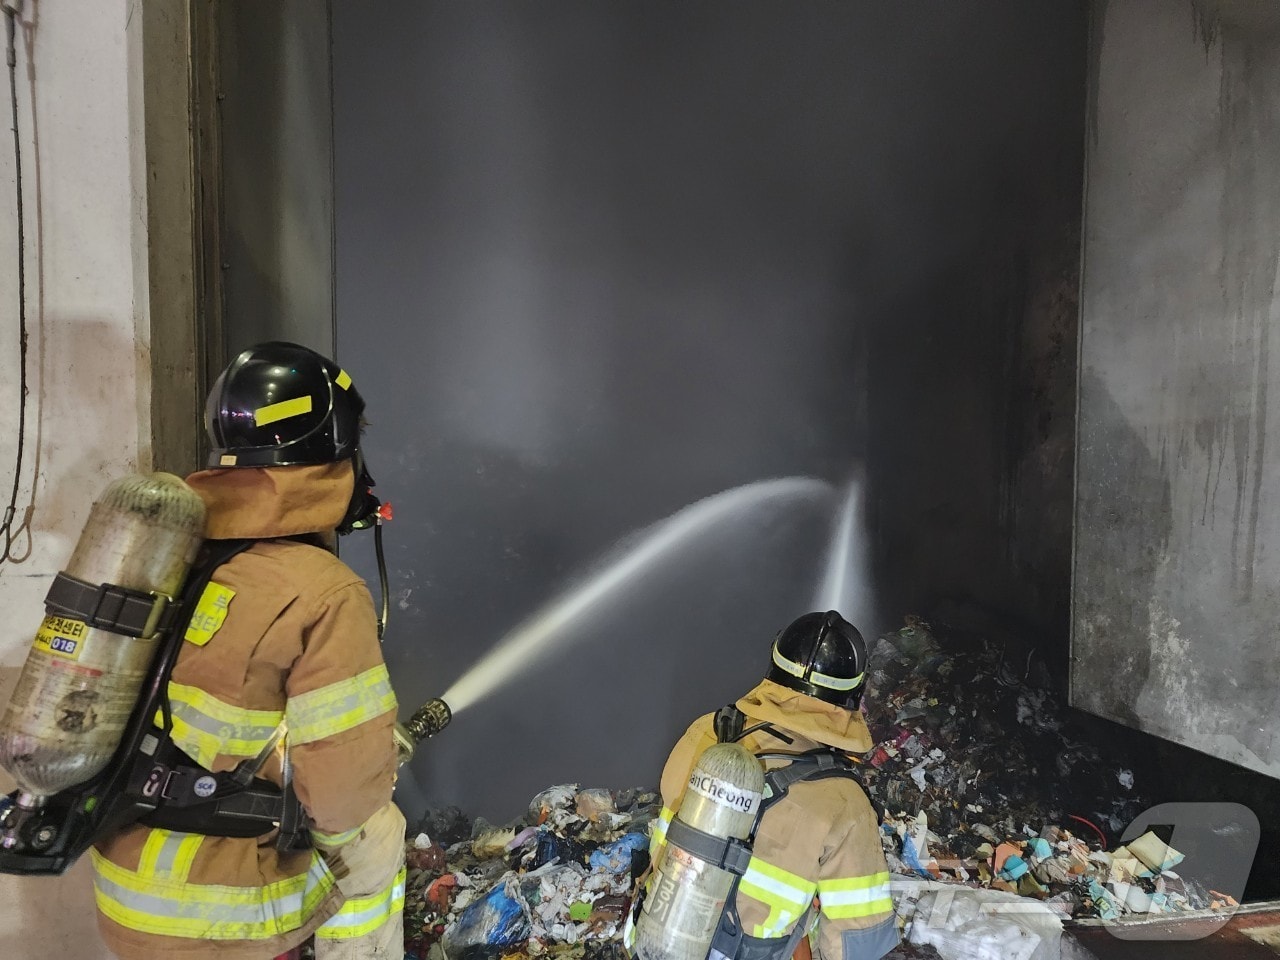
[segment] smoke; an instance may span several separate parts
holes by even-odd
[[[1055,117],[1042,98],[1077,14],[1001,0],[975,8],[942,3],[906,10],[887,5],[664,2],[386,3],[334,7],[338,350],[369,404],[369,462],[398,519],[386,532],[394,592],[409,601],[392,620],[385,649],[403,702],[420,702],[457,677],[623,535],[711,494],[767,477],[804,475],[842,482],[852,461],[868,462],[867,515],[872,530],[880,462],[869,458],[868,404],[878,403],[878,427],[915,456],[947,420],[911,402],[920,385],[965,375],[960,352],[937,346],[930,330],[962,343],[966,321],[938,279],[982,260],[975,253],[1020,205]],[[601,603],[580,646],[558,651],[467,712],[415,768],[428,795],[492,810],[495,796],[532,792],[554,777],[621,783],[654,782],[662,755],[686,722],[757,679],[771,634],[811,605],[833,545],[825,519],[799,509],[771,526],[737,534],[714,562],[648,565],[625,603]],[[536,752],[521,748],[531,713],[546,736]],[[475,754],[503,758],[477,771]]]

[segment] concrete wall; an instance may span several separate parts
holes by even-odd
[[[1134,0],[1110,0],[1097,6],[1093,51],[1083,295],[1072,700],[1076,705],[1274,777],[1280,776],[1280,667],[1274,627],[1280,618],[1280,394],[1273,357],[1280,348],[1280,31],[1276,6],[1227,2],[1210,5]]]
[[[29,524],[14,546],[22,561],[0,563],[0,609],[6,629],[0,639],[0,698],[6,701],[42,613],[42,599],[50,579],[69,554],[94,497],[109,480],[148,461],[149,412],[148,299],[146,293],[146,243],[140,101],[140,4],[117,0],[27,0],[18,75],[25,186],[31,372],[27,452],[20,489],[20,507],[30,507]],[[60,879],[0,878],[0,954],[8,960],[96,960],[107,956],[96,935],[87,862]],[[0,166],[0,474],[7,501],[16,436],[18,323],[13,192],[14,169],[8,121],[8,85],[5,77]]]

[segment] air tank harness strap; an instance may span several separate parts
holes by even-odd
[[[850,776],[852,765],[829,749],[824,747],[798,754],[772,753],[756,754],[761,761],[774,760],[788,760],[787,765],[765,770],[766,796],[771,800],[783,797],[794,783],[806,780],[822,779],[832,776]]]
[[[167,595],[128,588],[108,583],[94,584],[59,571],[52,584],[45,599],[47,609],[59,615],[83,621],[91,627],[131,637],[147,639],[170,626],[179,608]]]
[[[677,817],[668,826],[666,836],[667,842],[686,850],[694,856],[740,878],[746,873],[752,854],[752,847],[735,838],[719,837],[691,826]]]
[[[744,732],[745,716],[741,710],[734,704],[729,704],[719,709],[715,715],[713,727],[718,743],[735,742],[740,739]]]
[[[277,848],[283,851],[302,849],[311,844],[304,814],[293,791],[257,777],[243,777],[240,770],[216,774],[194,765],[166,737],[151,758],[149,769],[143,767],[135,771],[130,791],[146,798],[157,806],[140,820],[149,827],[227,837],[259,837],[278,829]]]

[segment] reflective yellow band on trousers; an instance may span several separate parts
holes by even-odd
[[[295,746],[327,738],[346,731],[395,709],[397,705],[386,666],[381,664],[352,678],[292,697],[288,700],[285,717],[289,732],[289,742]]]
[[[205,838],[199,834],[179,833],[161,829],[151,829],[141,853],[137,872],[139,876],[185,883],[196,855]]]
[[[278,711],[251,710],[230,705],[196,687],[170,682],[168,692],[173,724],[173,739],[176,745],[200,765],[209,768],[220,754],[238,757],[256,757],[270,742],[284,715]],[[163,714],[158,710],[153,722],[160,727],[163,723]]]
[[[894,911],[889,887],[890,877],[888,871],[876,874],[860,877],[825,880],[818,883],[818,895],[822,914],[832,919],[861,918]]]
[[[406,869],[402,867],[391,886],[381,892],[365,897],[348,899],[339,912],[317,929],[316,937],[326,939],[349,939],[367,935],[378,929],[395,914],[403,910],[405,895]]]
[[[225,940],[258,940],[283,934],[301,927],[333,888],[335,880],[323,860],[314,854],[308,872],[260,888],[197,884],[143,876],[118,866],[92,849],[97,907],[104,916],[124,927],[141,932],[192,939]]]

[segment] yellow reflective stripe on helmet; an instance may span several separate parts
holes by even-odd
[[[259,427],[311,412],[313,408],[311,395],[306,395],[257,408],[254,412],[255,425]]]
[[[335,382],[337,386],[345,391],[351,388],[352,380],[345,370],[340,370]]]
[[[894,910],[890,890],[890,876],[887,871],[867,876],[835,879],[819,881],[818,894],[822,914],[832,919],[862,918]]]
[[[402,867],[390,887],[378,893],[365,897],[348,899],[340,911],[316,930],[316,937],[324,939],[346,939],[364,936],[381,927],[396,913],[403,909],[405,896],[406,868]]]
[[[806,675],[804,666],[782,655],[775,645],[772,655],[773,662],[781,669],[790,674],[818,686],[840,691],[852,690],[862,683],[865,677],[865,672],[852,679],[833,677],[815,670]]]
[[[161,829],[152,829],[149,834],[141,853],[137,872],[139,876],[185,883],[196,855],[205,838],[201,834],[178,833]]]
[[[197,884],[143,876],[114,864],[95,849],[90,851],[95,871],[95,897],[99,911],[109,919],[129,929],[150,934],[209,940],[260,940],[297,930],[312,915],[334,886],[334,876],[316,853],[307,872],[263,887],[243,887]]]
[[[271,741],[283,717],[280,711],[251,710],[230,705],[196,687],[170,682],[168,690],[173,726],[172,736],[176,745],[200,765],[209,769],[219,755],[239,757],[256,757]],[[154,722],[162,726],[164,716],[158,710]]]
[[[289,732],[289,742],[295,746],[323,739],[346,731],[395,709],[397,705],[385,665],[379,665],[352,678],[292,697],[288,700],[285,717]]]
[[[793,910],[796,917],[812,902],[817,884],[782,869],[753,856],[740,883],[740,888],[756,899],[767,904]]]

